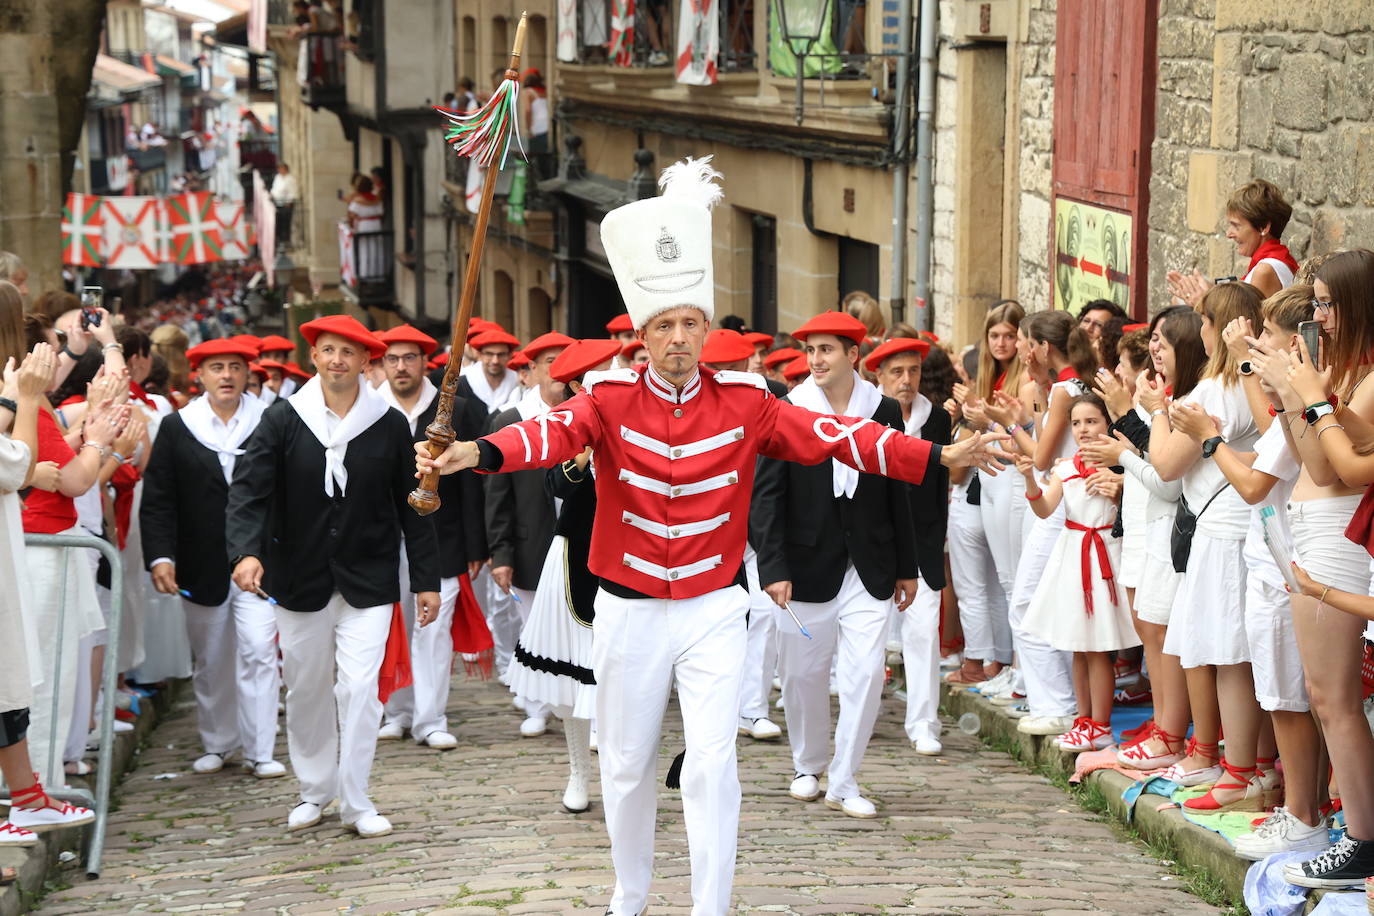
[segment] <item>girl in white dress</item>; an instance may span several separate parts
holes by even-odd
[[[1110,534],[1117,512],[1118,480],[1099,477],[1099,467],[1087,463],[1081,452],[1057,462],[1044,486],[1040,485],[1032,458],[1019,456],[1016,465],[1027,480],[1027,500],[1032,511],[1041,519],[1050,519],[1063,503],[1063,525],[1021,625],[1057,650],[1072,653],[1079,715],[1072,728],[1056,739],[1057,746],[1072,752],[1106,748],[1113,744],[1110,720],[1114,689],[1113,652],[1140,645],[1123,590],[1115,578],[1121,566],[1120,542]],[[1101,397],[1090,393],[1075,398],[1070,408],[1070,433],[1080,450],[1105,435],[1111,423]]]

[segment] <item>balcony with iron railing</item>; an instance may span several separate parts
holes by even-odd
[[[395,269],[394,234],[391,230],[358,231],[349,222],[341,220],[338,224],[340,255],[340,273],[341,287],[346,296],[361,306],[388,305],[395,303]]]
[[[303,57],[299,64],[299,73],[303,77],[302,98],[312,108],[324,107],[332,110],[343,107],[346,102],[346,91],[342,36],[337,33],[314,33],[308,32],[300,36],[300,53]]]

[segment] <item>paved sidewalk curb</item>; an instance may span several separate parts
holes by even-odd
[[[17,916],[30,910],[41,894],[48,877],[57,867],[60,854],[65,851],[75,852],[82,863],[77,873],[84,880],[84,852],[92,828],[88,825],[42,834],[34,847],[15,849],[0,849],[0,866],[18,868],[19,876],[15,883],[0,889],[0,916]],[[133,766],[138,748],[172,707],[187,681],[175,681],[153,698],[142,702],[143,712],[139,717],[134,731],[116,736],[113,764],[112,804],[117,804],[119,786],[124,776]],[[94,791],[93,772],[90,777],[69,777],[70,784]]]

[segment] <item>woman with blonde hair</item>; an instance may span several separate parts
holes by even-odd
[[[841,310],[858,319],[865,325],[868,338],[882,340],[886,329],[886,322],[879,304],[869,293],[857,289],[845,296],[841,304]]]
[[[189,339],[185,332],[174,324],[162,324],[153,330],[151,337],[151,349],[154,356],[160,356],[165,364],[169,373],[168,392],[169,398],[178,407],[184,406],[187,401],[185,394],[189,387],[190,365],[186,355]]]

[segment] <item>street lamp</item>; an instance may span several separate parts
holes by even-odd
[[[793,54],[796,73],[796,124],[801,125],[804,115],[804,92],[803,85],[805,57],[810,54],[819,39],[829,11],[829,0],[775,0],[776,8],[782,37]],[[798,44],[803,50],[798,53]]]

